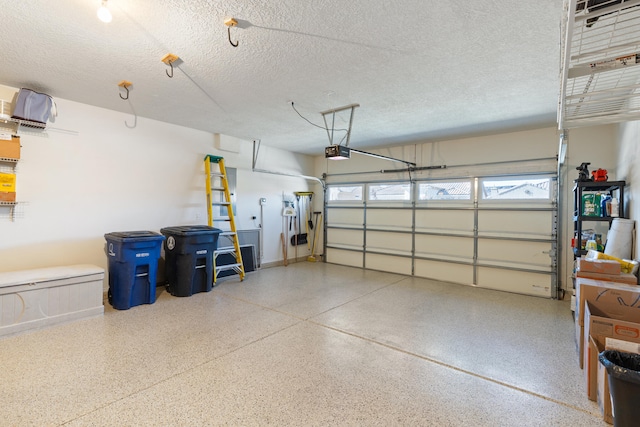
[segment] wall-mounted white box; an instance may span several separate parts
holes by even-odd
[[[103,291],[104,269],[91,265],[73,265],[69,266],[36,269],[8,272],[0,272],[0,337],[25,331],[104,314]]]

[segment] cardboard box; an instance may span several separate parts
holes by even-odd
[[[635,307],[640,313],[640,286],[582,278],[576,278],[575,282],[576,290],[575,324],[576,344],[579,365],[582,369],[584,366],[583,353],[584,355],[584,312],[585,302],[588,301],[593,305],[608,315],[615,318],[623,318],[629,307]]]
[[[15,202],[16,200],[16,193],[14,192],[0,192],[0,202]]]
[[[602,363],[598,363],[597,370],[597,382],[598,386],[597,393],[597,399],[598,405],[603,416],[604,421],[610,424],[613,424],[612,402],[609,389],[608,372]],[[616,350],[631,353],[640,354],[640,343],[633,343],[622,340],[610,338],[606,338],[604,349],[600,346],[598,349],[600,352],[604,350]]]
[[[575,278],[577,307],[576,305],[576,318],[580,325],[584,325],[584,319],[583,315],[584,311],[585,301],[591,302],[593,306],[616,318],[620,318],[620,315],[626,312],[625,309],[632,307],[640,308],[640,286],[636,285],[631,285],[614,282],[602,281],[584,278]],[[621,314],[616,317],[616,313]]]
[[[605,350],[615,350],[629,353],[640,354],[640,343],[623,340],[610,337],[606,337],[605,340]]]
[[[20,138],[12,135],[11,140],[6,140],[0,139],[0,158],[20,159]]]
[[[11,173],[0,173],[0,192],[16,192],[15,186],[16,182],[16,175]]]
[[[638,278],[634,275],[630,273],[608,274],[580,271],[576,271],[576,277],[585,278],[602,281],[607,281],[632,285],[638,285]],[[615,261],[616,262],[620,267],[620,264]]]
[[[588,342],[585,342],[585,366],[583,372],[585,380],[587,395],[588,399],[592,401],[597,401],[597,368],[599,364],[598,356],[601,348],[605,348],[601,343],[596,341],[593,336],[589,335],[588,338]]]
[[[576,267],[577,271],[588,272],[611,275],[619,275],[621,272],[621,266],[618,262],[613,260],[598,259],[588,260],[583,257],[576,259]]]
[[[614,318],[609,316],[601,310],[593,306],[590,301],[586,303],[584,317],[584,374],[587,394],[590,400],[597,400],[597,371],[599,347],[603,347],[607,337],[636,343],[640,343],[640,309],[636,307],[626,307],[626,313],[620,318]]]
[[[626,260],[619,258],[591,249],[589,249],[584,259],[600,259],[613,260],[618,262],[621,266],[621,271],[624,273],[632,273],[634,269],[638,266],[638,263],[634,261]]]
[[[584,330],[584,326],[581,326],[578,321],[574,321],[575,329],[575,337],[576,351],[578,356],[578,360],[580,368],[583,369],[584,365],[583,358],[583,352]]]

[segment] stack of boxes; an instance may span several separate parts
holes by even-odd
[[[6,134],[0,134],[0,161],[4,160],[6,161],[15,162],[20,159],[20,139],[19,137]],[[15,173],[7,173],[0,170],[0,202],[16,202],[16,177]]]
[[[590,400],[597,401],[606,422],[613,423],[613,418],[607,371],[598,360],[599,353],[606,349],[626,351],[636,351],[640,343],[640,288],[637,284],[637,278],[632,274],[621,273],[620,264],[615,261],[605,260],[590,260],[580,259],[576,273],[576,322],[576,344],[580,366],[583,370],[587,395]]]
[[[638,279],[634,274],[622,272],[622,264],[618,261],[606,259],[592,259],[578,258],[576,261],[576,277],[581,278],[587,278],[597,280],[628,284],[633,285],[637,285]]]

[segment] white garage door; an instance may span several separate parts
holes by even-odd
[[[556,175],[548,173],[494,177],[484,176],[403,182],[331,184],[327,186],[326,211],[327,230],[325,255],[328,262],[428,278],[537,296],[551,297],[556,295],[557,281],[556,238],[557,232]]]

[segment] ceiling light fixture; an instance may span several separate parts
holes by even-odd
[[[102,0],[101,6],[100,7],[97,11],[97,15],[100,20],[105,23],[110,23],[112,20],[112,15],[108,8],[107,7],[107,0]]]

